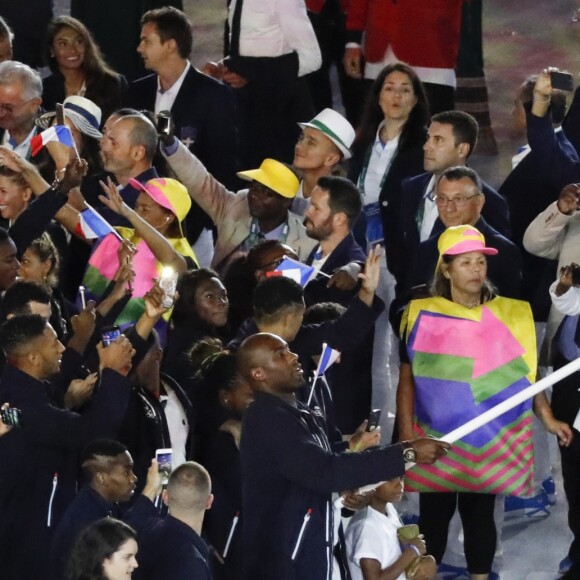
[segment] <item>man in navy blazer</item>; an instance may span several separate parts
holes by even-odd
[[[327,176],[319,179],[317,185],[312,191],[310,205],[307,211],[304,223],[307,236],[320,242],[312,251],[306,260],[306,264],[313,265],[322,272],[332,277],[330,283],[327,276],[319,275],[305,287],[305,301],[307,306],[320,302],[336,302],[346,307],[356,292],[357,276],[366,259],[366,254],[353,237],[352,229],[362,210],[362,203],[359,190],[353,183],[343,177]],[[342,269],[348,265],[349,269]]]
[[[362,200],[358,188],[344,177],[321,177],[313,190],[305,220],[306,234],[319,242],[306,260],[307,264],[316,266],[323,274],[319,274],[304,287],[304,298],[307,306],[323,302],[335,302],[347,307],[357,290],[357,276],[366,258],[365,252],[354,239],[352,229],[362,210]],[[336,422],[340,430],[351,434],[369,414],[372,399],[373,325],[368,330],[357,346],[341,355],[340,371],[335,372],[330,383],[333,394]],[[351,386],[356,383],[356,390]]]
[[[531,255],[523,247],[523,238],[527,228],[537,215],[558,198],[560,192],[565,185],[580,178],[580,160],[574,147],[568,138],[568,130],[572,131],[571,124],[563,131],[561,127],[566,110],[566,95],[559,90],[548,96],[549,103],[540,102],[544,97],[534,97],[535,86],[539,77],[535,75],[528,78],[520,87],[515,102],[513,119],[514,131],[527,135],[527,143],[512,159],[512,170],[498,190],[505,198],[510,209],[510,218],[512,229],[512,239],[522,253],[523,271],[522,299],[529,301],[536,321],[546,321],[551,305],[548,288],[556,276],[557,265],[555,261]],[[550,75],[545,75],[545,83]]]
[[[397,238],[403,256],[413,256],[419,244],[433,235],[442,232],[445,228],[439,219],[434,197],[434,193],[437,181],[446,169],[457,166],[466,166],[469,157],[475,148],[478,132],[478,123],[470,114],[460,111],[448,111],[432,116],[424,148],[424,168],[428,173],[404,180],[402,184],[402,200]],[[482,183],[482,191],[485,197],[485,204],[482,213],[488,223],[502,235],[510,237],[510,228],[508,207],[504,198],[486,183]],[[403,265],[397,278],[398,294],[408,274],[408,269]]]
[[[238,169],[238,138],[234,100],[230,89],[218,81],[205,75],[193,67],[188,60],[193,40],[190,22],[184,13],[170,6],[146,12],[142,19],[141,40],[137,50],[144,60],[145,67],[155,73],[134,81],[130,88],[130,104],[137,109],[146,109],[157,113],[170,110],[175,128],[175,134],[202,163],[215,178],[232,190],[237,190],[236,173]],[[191,210],[187,219],[187,236],[190,242],[195,242],[201,230],[201,225],[206,226],[211,223],[199,207],[194,204],[195,210]],[[206,217],[200,221],[200,214]]]
[[[436,187],[438,217],[443,229],[460,225],[473,225],[484,235],[487,245],[499,250],[499,254],[488,259],[488,277],[497,288],[500,295],[515,298],[520,298],[522,274],[521,257],[518,247],[490,226],[482,216],[482,209],[487,201],[482,191],[482,183],[476,172],[467,167],[461,166],[447,169],[441,176]],[[429,285],[434,275],[439,255],[437,244],[440,233],[435,233],[416,248],[406,281],[401,296],[394,301],[390,311],[390,321],[396,333],[399,328],[400,318],[403,308],[414,293],[412,289],[422,285]]]

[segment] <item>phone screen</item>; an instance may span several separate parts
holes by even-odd
[[[574,84],[573,77],[570,73],[558,72],[555,71],[550,73],[550,77],[552,88],[564,91],[571,92],[574,88]]]
[[[169,476],[172,470],[172,449],[158,449],[156,452],[156,460],[158,464],[158,470],[161,476],[162,484],[165,485],[168,483]]]
[[[104,331],[101,336],[102,338],[102,343],[104,347],[108,346],[113,342],[121,335],[121,331],[117,326],[112,328]]]
[[[366,431],[371,431],[375,430],[378,426],[381,414],[381,409],[373,409],[369,415]]]

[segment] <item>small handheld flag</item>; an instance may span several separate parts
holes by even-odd
[[[291,258],[285,257],[275,270],[266,273],[266,277],[282,276],[291,278],[304,287],[320,273],[327,277],[331,277],[326,274],[321,272],[312,266],[309,266]]]
[[[33,157],[37,155],[43,147],[45,147],[48,142],[59,142],[69,147],[74,148],[76,153],[76,147],[69,127],[62,125],[56,125],[51,127],[50,127],[41,133],[35,136],[31,140],[31,153]]]
[[[86,239],[91,239],[102,238],[109,234],[115,235],[118,239],[122,239],[116,230],[93,208],[87,204],[87,209],[82,212],[79,216],[79,224],[78,222],[75,232]]]
[[[310,405],[313,396],[315,384],[319,377],[323,375],[326,371],[339,357],[341,353],[338,351],[331,348],[327,343],[323,343],[321,354],[308,398],[307,405]]]

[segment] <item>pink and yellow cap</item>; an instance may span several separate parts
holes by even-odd
[[[498,254],[498,250],[494,248],[485,246],[485,238],[476,228],[470,225],[461,225],[448,228],[441,234],[438,240],[439,260],[437,266],[441,263],[441,257],[444,255],[457,255],[470,252],[480,252],[487,255],[494,255]]]
[[[167,178],[156,178],[148,181],[144,184],[132,178],[130,178],[128,183],[138,190],[146,193],[157,203],[162,207],[172,212],[176,217],[180,223],[185,219],[191,207],[192,203],[191,199],[185,186],[175,179]]]

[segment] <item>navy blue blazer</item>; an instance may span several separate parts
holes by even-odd
[[[506,297],[519,299],[521,295],[521,284],[522,276],[521,255],[516,245],[502,235],[489,225],[483,217],[476,222],[475,227],[485,236],[486,246],[498,249],[499,253],[494,256],[488,256],[488,278],[497,287],[499,295]],[[417,249],[409,281],[408,288],[422,284],[429,284],[432,280],[439,255],[437,245],[439,233],[421,243]]]
[[[423,146],[426,136],[426,130],[423,137],[415,143],[409,143],[398,150],[393,160],[379,196],[379,203],[385,239],[385,248],[388,267],[392,274],[397,278],[397,273],[404,264],[405,258],[397,244],[397,238],[396,234],[403,194],[402,189],[402,183],[405,178],[417,175],[423,172]],[[349,177],[355,184],[361,172],[363,163],[363,156],[353,156],[349,171]]]
[[[273,395],[260,392],[244,415],[240,451],[242,475],[242,537],[244,548],[244,580],[290,580],[326,578],[333,547],[333,521],[332,493],[396,477],[404,473],[404,464],[400,445],[374,448],[361,453],[335,452],[327,438],[323,419],[316,412],[297,402],[295,407]]]
[[[211,580],[211,574],[208,563],[208,549],[205,543],[195,531],[184,523],[168,514],[165,518],[160,517],[159,513],[151,501],[144,496],[140,496],[126,515],[125,521],[135,528],[138,534],[139,551],[137,555],[139,566],[132,575],[135,580],[158,580],[162,578],[174,580]]]
[[[320,353],[323,342],[327,342],[331,347],[342,352],[354,348],[367,333],[385,307],[383,301],[376,297],[370,308],[356,296],[350,303],[345,313],[339,318],[335,320],[318,324],[310,324],[301,326],[295,338],[289,345],[290,349],[298,355],[303,366],[307,366],[309,357]],[[236,351],[245,338],[259,332],[258,328],[253,319],[249,319],[241,325],[235,338],[228,343],[228,349]]]
[[[77,454],[89,442],[97,438],[109,438],[116,439],[129,397],[129,384],[127,378],[110,369],[105,369],[84,414],[80,414],[56,407],[48,394],[48,384],[39,381],[7,363],[2,374],[0,386],[0,399],[22,410],[22,427],[11,431],[0,439],[0,554],[2,563],[2,578],[35,579],[45,577],[52,533],[66,509],[75,496],[78,464]]]
[[[51,548],[50,569],[51,577],[55,580],[61,580],[65,575],[66,566],[73,546],[80,532],[93,523],[105,517],[111,517],[120,518],[121,513],[117,504],[108,502],[88,484],[83,486],[64,514],[62,520],[56,529]]]
[[[557,262],[536,256],[527,252],[523,245],[523,237],[528,226],[547,206],[557,199],[561,190],[574,167],[578,168],[580,177],[580,160],[573,146],[563,131],[554,132],[549,114],[542,119],[532,116],[528,109],[527,114],[531,150],[508,175],[499,190],[508,203],[513,234],[511,238],[521,251],[523,267],[522,299],[530,302],[535,320],[546,320],[551,306],[548,289],[556,276]]]
[[[343,433],[352,433],[369,414],[372,397],[372,358],[374,331],[374,325],[371,325],[355,347],[342,354],[340,363],[327,372],[326,377],[332,392],[332,409],[333,421]],[[305,301],[307,306],[323,302],[335,302],[347,307],[358,290],[358,285],[351,291],[340,290],[335,287],[327,287],[328,277],[319,275],[316,279],[308,283],[304,290]],[[337,269],[351,262],[365,263],[366,255],[351,233],[341,241],[328,257],[320,271],[331,274]],[[305,263],[311,264],[314,256],[314,249]]]
[[[364,251],[356,241],[352,233],[349,233],[337,246],[331,253],[323,265],[320,271],[330,275],[340,268],[352,262],[357,262],[364,264],[366,259],[366,255]],[[328,280],[326,276],[318,275],[315,279],[308,283],[304,290],[304,297],[307,306],[321,302],[336,302],[346,307],[358,290],[356,289],[348,292],[340,290],[335,287],[327,288]],[[313,261],[317,248],[314,248],[304,263],[311,265]]]
[[[230,190],[237,191],[238,151],[238,133],[236,127],[235,103],[231,89],[222,83],[202,73],[191,66],[178,93],[171,110],[172,117],[175,127],[175,134],[204,165],[213,176]],[[138,109],[154,110],[159,76],[152,74],[132,82],[130,88],[129,99],[132,106]]]
[[[576,88],[572,102],[569,107],[563,122],[562,125],[564,132],[576,151],[580,154],[580,88]]]
[[[481,217],[474,226],[485,236],[486,245],[498,249],[499,253],[494,256],[488,256],[488,278],[496,286],[499,295],[517,299],[521,298],[522,282],[522,264],[521,255],[516,245],[494,229]],[[403,311],[408,302],[416,296],[412,295],[411,289],[417,286],[430,285],[434,275],[439,255],[437,245],[440,233],[436,233],[422,243],[416,248],[405,283],[396,299],[391,304],[389,315],[390,322],[395,334],[399,337],[399,328]]]
[[[235,101],[230,88],[197,70],[192,66],[187,73],[171,109],[176,135],[203,164],[214,177],[232,191],[237,191],[238,151],[238,133],[236,127]],[[152,74],[137,80],[130,85],[129,101],[132,106],[138,109],[154,110],[159,76]],[[210,217],[193,201],[192,206],[185,221],[186,227],[186,238],[194,244],[204,227],[211,227]],[[154,163],[163,171],[166,163],[162,155],[157,155]]]
[[[546,173],[552,180],[553,187],[561,189],[569,183],[576,183],[580,181],[580,163],[577,156],[571,157],[569,148],[562,149],[558,135],[554,130],[550,114],[540,117],[534,116],[528,108],[526,112],[528,144],[537,155],[537,159],[540,165],[535,167],[535,171],[539,170]],[[563,126],[565,133],[568,126],[566,136],[570,139],[570,135],[575,138],[574,134],[570,126],[571,119]]]
[[[402,182],[402,198],[397,235],[397,242],[401,253],[408,258],[413,256],[420,243],[420,233],[417,226],[416,217],[422,200],[428,185],[432,177],[433,173],[424,173],[420,175],[406,179]],[[504,236],[509,238],[511,234],[508,205],[503,197],[483,181],[483,192],[485,196],[485,203],[482,210],[482,215],[489,225]],[[408,275],[407,267],[402,267],[397,278],[397,284],[404,284]],[[431,232],[431,236],[444,230],[444,226],[441,221],[437,219]],[[404,264],[408,266],[408,260]]]

